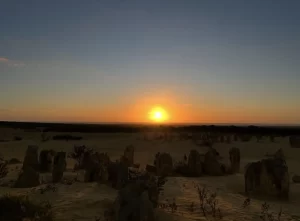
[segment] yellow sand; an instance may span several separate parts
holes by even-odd
[[[219,151],[225,162],[229,162],[228,155],[229,149],[234,146],[240,148],[241,152],[241,173],[235,175],[219,177],[206,177],[194,178],[174,177],[168,178],[163,196],[160,197],[162,203],[167,199],[172,202],[174,197],[179,209],[173,214],[169,211],[161,209],[156,210],[159,220],[178,220],[182,221],[195,220],[214,220],[210,217],[205,219],[199,209],[199,202],[195,186],[196,184],[205,185],[211,190],[217,192],[218,196],[218,203],[224,220],[259,220],[259,215],[264,199],[251,199],[251,205],[245,209],[241,207],[246,198],[243,194],[244,190],[244,183],[243,168],[248,163],[257,160],[262,159],[266,153],[273,153],[281,147],[284,151],[289,169],[290,175],[296,174],[300,174],[300,149],[293,149],[289,147],[288,138],[277,138],[275,143],[271,143],[268,139],[264,139],[260,144],[254,140],[248,143],[236,142],[229,144],[216,144],[214,147]],[[204,154],[207,148],[197,146],[191,141],[183,141],[175,140],[171,142],[167,142],[155,140],[149,141],[145,141],[142,134],[73,134],[82,136],[85,140],[77,141],[53,141],[41,142],[41,135],[37,132],[26,132],[19,130],[7,130],[1,129],[1,135],[0,139],[11,139],[15,135],[23,137],[23,141],[0,142],[0,152],[5,159],[9,159],[14,157],[23,161],[25,152],[28,145],[37,145],[42,149],[53,149],[57,151],[71,151],[74,145],[85,145],[93,148],[99,152],[107,152],[113,160],[119,158],[123,153],[125,146],[132,144],[135,146],[135,162],[140,163],[142,168],[148,163],[152,164],[156,152],[169,152],[175,160],[181,160],[184,154],[188,154],[191,149],[195,148]],[[95,183],[88,183],[78,182],[71,185],[58,184],[58,192],[48,192],[44,194],[39,193],[38,188],[32,189],[16,189],[5,187],[0,187],[0,194],[9,193],[28,193],[31,198],[39,200],[48,200],[52,203],[56,216],[56,220],[90,220],[94,221],[94,217],[98,216],[102,216],[104,209],[115,199],[117,192],[109,187]],[[291,181],[291,192],[289,202],[272,201],[268,201],[274,213],[278,212],[281,206],[283,210],[283,216],[282,220],[299,220],[300,214],[300,184],[293,184]],[[12,179],[16,179],[19,169],[22,165],[12,165],[10,173],[2,182],[6,182]],[[75,178],[77,174],[72,172],[74,162],[68,159],[68,172],[63,176],[67,179]],[[42,178],[45,183],[51,181],[51,174],[43,174]],[[192,213],[189,208],[193,201],[195,205],[195,209]],[[82,173],[78,173],[78,177],[82,180]]]

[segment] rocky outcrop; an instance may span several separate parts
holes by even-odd
[[[300,176],[299,175],[295,175],[292,177],[292,181],[295,183],[300,183]]]
[[[290,136],[289,139],[290,146],[293,148],[300,148],[300,136]]]
[[[144,186],[139,182],[133,183],[128,185],[120,190],[118,196],[115,201],[113,209],[114,219],[112,220],[121,221],[155,221],[154,213],[154,209],[152,204],[149,198],[149,195]]]
[[[264,195],[275,196],[286,199],[289,197],[289,179],[288,168],[284,159],[273,157],[275,158],[264,159],[260,161],[251,163],[246,167],[245,176],[245,192],[248,194],[260,194]]]
[[[38,156],[38,146],[29,145],[26,151],[23,163],[23,169],[30,167],[37,171],[38,171],[39,167]]]
[[[121,158],[121,162],[122,162],[128,165],[128,167],[132,167],[134,164],[134,148],[135,150],[134,146],[130,145],[126,147],[124,151],[124,155]]]
[[[157,171],[157,175],[160,176],[168,176],[172,174],[173,170],[173,161],[171,155],[167,153],[161,153],[157,155],[155,160],[155,164]]]
[[[225,173],[224,169],[219,161],[218,162],[218,157],[217,152],[213,150],[210,150],[205,154],[204,159],[203,167],[205,174],[213,176],[219,176],[224,174]]]
[[[190,175],[195,176],[201,176],[203,172],[202,168],[201,157],[198,151],[196,150],[191,150],[189,154],[188,161],[188,171]]]
[[[234,147],[230,149],[229,154],[230,161],[231,165],[231,172],[234,173],[238,173],[240,169],[240,150],[237,148]]]
[[[40,172],[51,172],[52,168],[52,161],[53,157],[52,155],[52,151],[48,150],[43,150],[40,152],[39,159],[39,168]]]
[[[60,182],[63,176],[63,174],[66,169],[66,152],[57,152],[54,158],[53,165],[52,175],[53,183],[55,183]]]
[[[127,184],[128,180],[128,166],[120,162],[113,162],[109,164],[107,169],[108,171],[108,179],[111,183],[113,188],[120,189],[125,185]]]
[[[28,188],[35,187],[39,185],[40,185],[40,177],[38,172],[36,171],[31,167],[25,167],[21,172],[19,175],[17,180],[14,186],[16,188]]]

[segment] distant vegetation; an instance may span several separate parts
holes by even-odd
[[[79,136],[68,135],[70,134],[66,134],[64,135],[57,135],[53,136],[53,138],[51,139],[56,140],[66,140],[64,141],[73,140],[80,140],[83,138]]]
[[[129,133],[142,132],[160,129],[160,130],[165,131],[179,132],[183,131],[188,132],[202,132],[225,133],[245,134],[252,135],[256,135],[265,136],[270,135],[277,136],[300,135],[300,126],[295,127],[289,126],[290,127],[278,126],[239,126],[229,125],[225,126],[207,125],[164,125],[131,124],[74,124],[52,123],[40,123],[18,122],[5,122],[1,121],[0,124],[0,128],[3,127],[15,128],[27,130],[34,130],[41,127],[46,128],[42,131],[47,132],[53,132],[70,133],[74,132],[85,133]]]

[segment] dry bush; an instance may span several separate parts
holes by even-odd
[[[33,203],[33,202],[29,200],[27,196],[16,196],[7,195],[0,197],[0,220],[11,221],[29,220],[36,221],[53,221],[53,217],[52,208],[49,202],[43,203]]]
[[[6,177],[6,176],[8,173],[7,163],[8,162],[4,161],[0,163],[0,179]]]
[[[203,214],[206,218],[207,214],[211,214],[214,218],[217,218],[217,215],[219,215],[219,218],[222,219],[221,209],[218,206],[217,194],[218,193],[209,191],[204,185],[204,187],[200,187],[198,184],[197,189],[197,191],[200,203],[200,208],[203,213]],[[211,209],[208,209],[209,208]]]
[[[270,207],[270,205],[265,202],[264,202],[261,207],[261,210],[260,219],[264,221],[279,221],[281,220],[282,212],[282,207],[280,210],[277,215],[274,215],[273,213],[269,211]]]
[[[56,187],[53,185],[49,184],[44,187],[39,189],[40,193],[40,194],[44,194],[46,192],[51,192],[49,191],[56,192],[57,191],[57,187]]]
[[[166,203],[161,203],[159,204],[159,208],[168,210],[168,209],[173,213],[175,213],[177,211],[177,207],[178,207],[176,203],[176,199],[174,197],[172,201],[173,202],[169,202],[169,201],[170,200],[166,199]]]
[[[251,199],[250,198],[246,198],[242,206],[244,208],[248,207],[250,205],[251,201]]]
[[[80,163],[82,158],[85,153],[90,153],[90,154],[94,153],[93,149],[92,148],[88,148],[84,145],[82,146],[75,146],[73,147],[73,151],[70,153],[69,153],[68,157],[74,159],[76,162],[77,160],[78,166]]]
[[[203,213],[204,216],[206,216],[206,210],[205,205],[208,193],[208,189],[207,191],[206,187],[201,188],[200,186],[197,186],[197,191],[200,203],[200,208]]]

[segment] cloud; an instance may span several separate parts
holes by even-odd
[[[8,59],[4,57],[0,57],[0,62],[3,63],[8,63],[10,61]]]
[[[11,60],[4,57],[0,57],[0,64],[3,63],[9,66],[16,67],[21,67],[26,65],[22,62]]]

